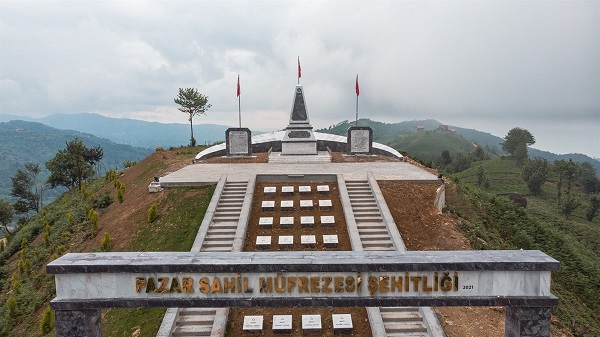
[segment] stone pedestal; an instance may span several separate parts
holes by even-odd
[[[347,134],[347,153],[353,155],[360,154],[368,155],[372,154],[372,144],[373,132],[370,127],[359,127],[353,126],[348,129]]]
[[[230,128],[226,130],[226,156],[252,156],[251,135],[251,131],[247,128]]]
[[[551,313],[551,308],[545,307],[505,307],[506,312],[505,323],[505,337],[550,337]]]
[[[75,310],[69,311],[57,310],[55,311],[56,331],[56,335],[62,337],[102,337],[101,318],[101,309],[90,309],[88,310]]]

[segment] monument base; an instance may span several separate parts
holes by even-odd
[[[281,155],[318,155],[317,149],[317,145],[316,141],[300,142],[296,141],[292,142],[282,142],[282,148]]]

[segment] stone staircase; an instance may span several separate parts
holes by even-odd
[[[370,186],[367,180],[357,180],[355,181],[345,181],[346,187],[350,201],[353,214],[357,225],[359,237],[362,244],[363,250],[367,251],[371,250],[378,251],[384,251],[395,250],[392,240],[391,240],[387,226],[384,222],[377,203]]]
[[[222,252],[232,252],[234,245],[234,241],[240,218],[246,192],[248,186],[248,182],[234,182],[226,181],[223,188],[205,236],[199,251]],[[176,337],[199,336],[211,336],[216,315],[219,309],[215,308],[181,308],[179,310],[171,336]]]
[[[225,252],[231,252],[233,247],[234,240],[243,204],[248,182],[232,182],[226,181],[208,230],[200,251]]]
[[[387,251],[396,250],[387,224],[384,220],[377,201],[368,180],[345,180],[346,188],[356,225],[363,251]],[[383,324],[382,336],[395,337],[422,337],[429,336],[427,329],[424,324],[419,308],[415,307],[390,307],[388,308],[378,308]]]

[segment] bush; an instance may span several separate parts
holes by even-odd
[[[44,335],[48,334],[53,329],[54,323],[54,316],[53,312],[49,306],[44,310],[40,323],[39,328],[41,334]]]
[[[105,232],[103,237],[100,242],[101,246],[100,247],[101,251],[106,252],[108,252],[112,250],[111,238],[108,232]]]
[[[119,203],[123,203],[124,199],[124,189],[119,188],[117,191],[117,198],[119,202]]]
[[[16,300],[14,296],[10,296],[7,301],[6,304],[8,312],[8,314],[10,317],[14,317],[16,314],[17,304]]]
[[[527,200],[522,194],[518,193],[511,193],[508,197],[510,200],[522,207],[525,208],[527,207]]]
[[[109,206],[115,200],[107,193],[103,193],[98,199],[97,197],[94,203],[93,202],[93,207],[97,209],[103,209]]]
[[[148,222],[151,223],[155,221],[158,217],[158,207],[156,202],[154,202],[150,207],[148,211]]]
[[[123,160],[123,164],[122,162],[124,168],[129,168],[135,166],[137,162],[135,161],[129,160],[125,160],[124,162]]]
[[[91,222],[94,233],[96,233],[98,229],[98,227],[99,215],[97,211],[93,209],[90,209],[88,217],[89,221]]]

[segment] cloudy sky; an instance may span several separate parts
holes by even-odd
[[[579,152],[600,158],[600,1],[414,1],[304,1],[300,2],[236,1],[0,1],[0,113],[36,117],[57,113],[93,112],[107,116],[186,124],[187,120],[172,101],[180,87],[194,87],[208,96],[213,108],[193,121],[237,126],[236,80],[239,73],[241,80],[242,125],[255,130],[274,130],[286,127],[297,77],[297,56],[301,60],[303,84],[311,123],[318,128],[355,118],[355,76],[359,74],[360,87],[359,116],[387,122],[434,118],[443,123],[481,130],[502,137],[513,127],[527,128],[536,138],[535,148],[560,153]]]

